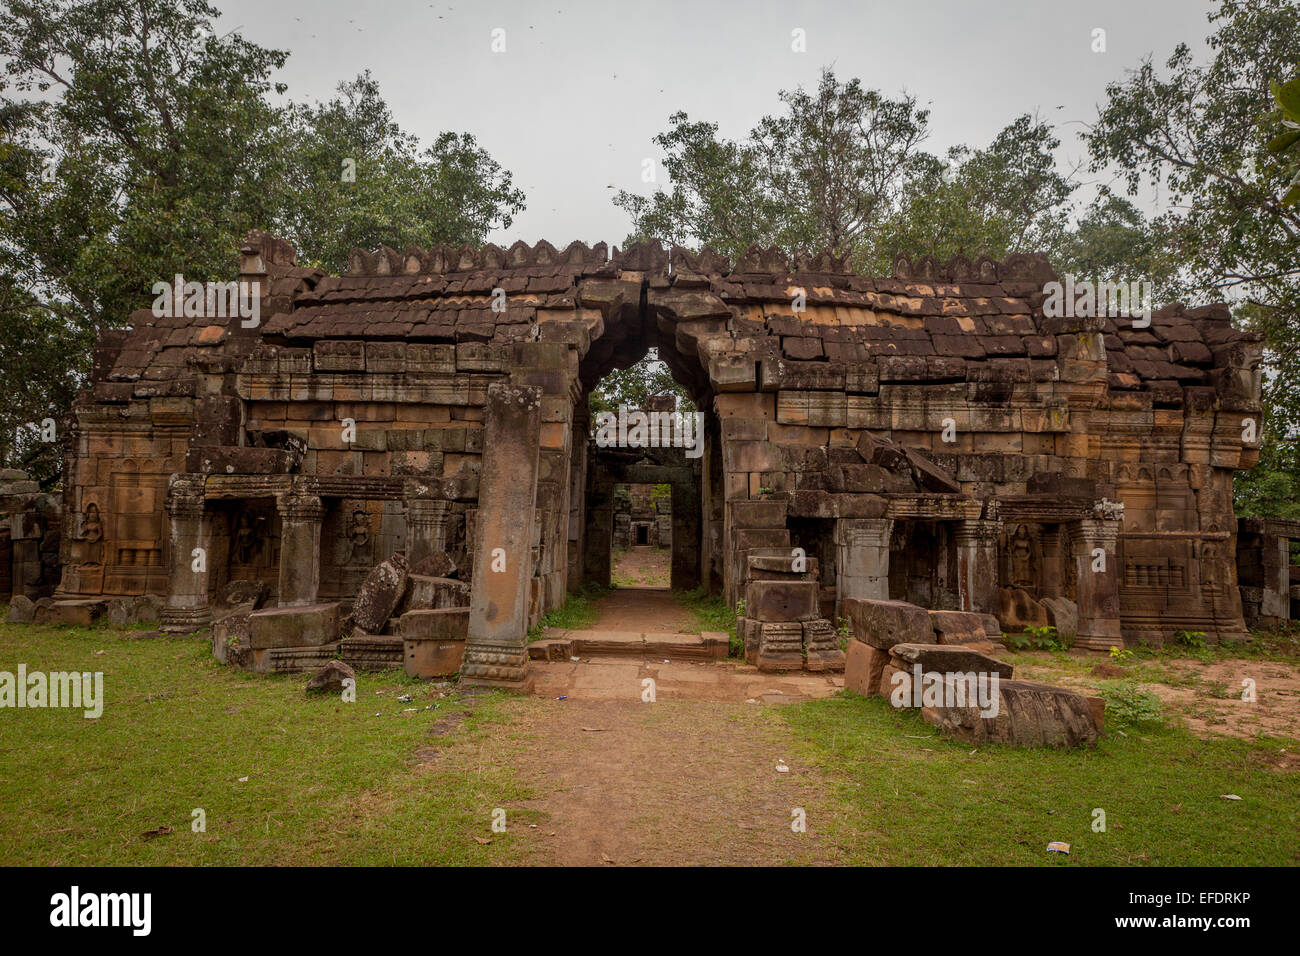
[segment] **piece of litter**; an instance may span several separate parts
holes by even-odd
[[[745,701],[745,703],[750,704],[754,704],[758,702],[753,698],[750,698]]]
[[[602,861],[612,864],[616,862],[615,860],[610,857],[606,854],[602,852],[601,857]]]
[[[157,828],[142,832],[139,836],[144,839],[151,839],[155,837],[172,833],[174,829],[170,826],[164,825]]]
[[[538,828],[538,825],[534,824],[530,824],[529,827],[532,828]]]
[[[412,697],[406,694],[402,694],[397,698],[399,702],[407,703],[412,701]]]
[[[482,845],[487,845],[491,843],[491,839],[479,837],[474,837],[476,842]]]
[[[790,769],[784,762],[783,760],[778,760],[775,770],[779,773],[788,773]]]
[[[1229,800],[1240,801],[1244,799],[1239,796],[1234,794],[1223,794],[1220,798]]]
[[[582,727],[581,730],[587,732],[604,732],[607,728]]]
[[[248,776],[246,776],[238,778],[237,782],[248,782],[249,778]]]
[[[555,700],[561,701],[567,699],[567,695],[563,695],[556,697]]]
[[[581,658],[577,656],[573,656],[569,659],[574,662],[580,662]]]
[[[1070,851],[1070,844],[1068,843],[1057,841],[1047,843],[1047,851],[1069,855]]]

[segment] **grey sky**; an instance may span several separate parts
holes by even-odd
[[[622,242],[629,220],[610,201],[616,190],[652,191],[641,179],[642,159],[661,155],[651,141],[675,110],[720,123],[722,135],[742,138],[761,116],[776,109],[778,90],[814,86],[824,64],[891,94],[907,89],[932,110],[929,150],[937,152],[957,143],[985,146],[1015,115],[1037,111],[1058,125],[1063,166],[1084,154],[1076,133],[1104,98],[1104,87],[1152,52],[1161,63],[1180,40],[1203,52],[1211,3],[1200,0],[910,0],[906,2],[834,2],[663,0],[636,2],[434,2],[419,0],[359,4],[351,0],[213,0],[224,14],[216,26],[223,32],[238,27],[248,39],[293,53],[281,76],[294,100],[328,98],[337,83],[370,68],[401,126],[429,143],[442,130],[471,132],[513,175],[527,195],[527,211],[493,241]],[[791,52],[791,30],[806,30],[807,53]],[[1106,29],[1107,52],[1092,53],[1092,30]],[[506,53],[491,52],[493,29],[505,29]]]

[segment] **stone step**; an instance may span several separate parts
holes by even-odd
[[[728,652],[728,634],[721,632],[686,633],[634,632],[594,630],[577,630],[561,631],[550,628],[542,640],[529,645],[529,659],[561,661],[576,657],[626,657],[642,659],[710,661],[724,659]]]

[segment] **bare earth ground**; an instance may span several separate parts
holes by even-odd
[[[647,703],[620,701],[547,700],[512,700],[502,737],[484,747],[478,762],[506,761],[517,781],[539,796],[525,803],[525,827],[513,823],[510,832],[525,834],[525,858],[532,863],[570,865],[764,865],[837,862],[838,852],[819,837],[816,822],[830,812],[823,782],[809,769],[792,762],[793,738],[768,705],[678,701]],[[790,825],[798,808],[807,816],[807,833],[796,833]],[[789,771],[776,770],[782,760]]]
[[[1145,689],[1159,697],[1166,712],[1179,716],[1194,735],[1204,738],[1220,735],[1251,739],[1259,735],[1294,736],[1300,724],[1300,666],[1276,661],[1240,659],[1204,663],[1191,659],[1157,661],[1125,668]],[[1094,691],[1101,679],[1087,672],[1066,671],[1048,660],[1017,664],[1016,676]],[[1242,700],[1243,679],[1254,680],[1255,701]],[[1300,755],[1296,755],[1296,765],[1300,767]]]
[[[643,587],[666,588],[670,587],[671,557],[671,549],[645,546],[636,546],[625,551],[614,551],[613,556],[612,579],[620,587]]]
[[[698,633],[698,623],[692,613],[681,605],[664,585],[663,589],[644,587],[620,587],[600,597],[597,603],[599,616],[588,629],[633,632]]]

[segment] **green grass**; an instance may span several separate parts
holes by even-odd
[[[599,615],[599,610],[595,602],[610,589],[588,584],[579,593],[569,595],[564,605],[545,613],[528,633],[528,639],[530,643],[541,639],[545,628],[580,629],[589,628]]]
[[[1296,740],[1198,739],[1182,729],[1160,725],[1124,730],[1114,725],[1095,750],[1059,751],[995,746],[976,748],[943,739],[913,711],[894,711],[884,699],[845,695],[781,708],[780,715],[804,741],[802,758],[830,784],[834,804],[817,815],[817,825],[855,864],[949,865],[1300,865],[1300,773],[1271,769],[1281,749],[1296,752]],[[1073,845],[1069,856],[1046,853],[1047,842],[1059,840]],[[1107,832],[1093,832],[1094,808],[1105,810]],[[1223,794],[1237,794],[1242,801],[1224,800]]]
[[[502,772],[482,771],[457,751],[502,730],[500,697],[439,697],[438,689],[394,671],[358,673],[357,703],[303,693],[307,675],[266,676],[228,669],[216,663],[204,638],[137,638],[127,632],[0,624],[0,669],[103,671],[105,706],[97,721],[67,709],[7,709],[0,712],[0,864],[80,865],[471,864],[512,861],[518,848],[510,834],[491,833],[492,808],[506,807],[510,824],[527,818],[511,808],[529,796]],[[206,833],[191,832],[192,810],[206,811]],[[163,826],[173,832],[152,838],[142,835]]]
[[[696,616],[701,631],[724,632],[729,634],[729,656],[739,658],[744,658],[743,640],[737,636],[737,615],[735,610],[728,605],[721,595],[709,595],[700,588],[690,591],[674,591],[674,595],[682,606],[689,610]]]

